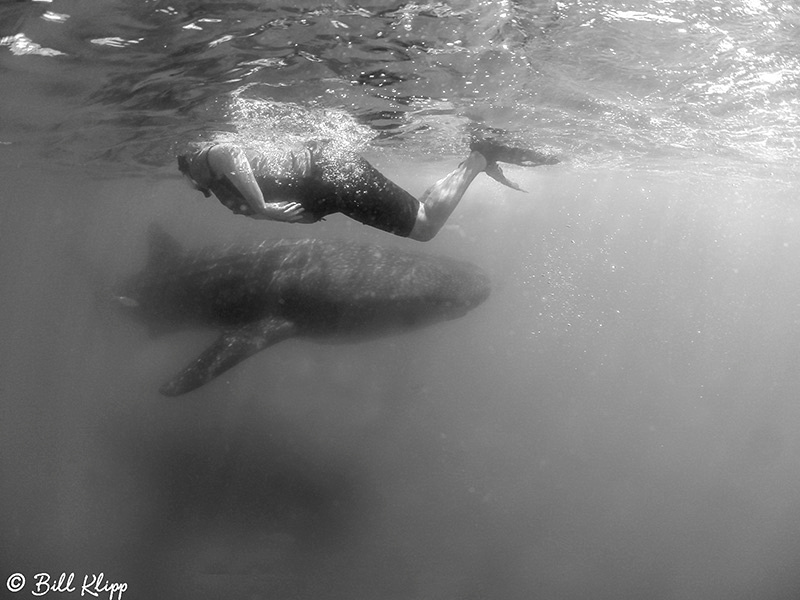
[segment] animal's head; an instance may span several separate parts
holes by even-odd
[[[460,317],[484,302],[489,296],[491,292],[491,285],[488,276],[481,270],[472,264],[459,262],[441,275],[437,287],[436,292],[431,299],[439,304],[441,310],[446,313],[452,318]]]
[[[404,307],[406,313],[402,320],[407,325],[423,326],[429,323],[461,317],[484,302],[492,292],[489,278],[481,269],[470,263],[438,257],[426,257],[421,255],[416,258],[416,263],[408,268],[396,284],[398,288],[396,294],[398,305]]]

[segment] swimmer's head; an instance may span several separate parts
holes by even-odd
[[[193,188],[203,193],[205,197],[209,197],[211,193],[208,186],[210,185],[213,179],[207,160],[208,148],[204,148],[199,150],[194,151],[178,156],[178,168]]]

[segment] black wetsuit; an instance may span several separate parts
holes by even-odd
[[[312,143],[293,151],[245,150],[254,175],[266,202],[286,200],[300,203],[305,211],[305,221],[317,221],[328,215],[339,212],[361,223],[407,238],[414,226],[420,204],[417,199],[384,176],[365,160],[354,153],[338,149],[329,144]],[[229,209],[238,214],[254,214],[243,198],[238,203],[233,200],[242,196],[227,178],[223,177],[212,182],[209,188]]]

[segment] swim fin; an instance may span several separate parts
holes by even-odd
[[[557,164],[561,161],[555,156],[542,151],[515,146],[506,145],[501,139],[508,136],[500,129],[484,127],[476,127],[472,130],[470,149],[483,155],[487,162],[486,174],[502,184],[519,191],[524,191],[519,185],[507,179],[497,162],[502,162],[522,166],[533,166]]]
[[[518,184],[507,179],[497,162],[489,162],[484,172],[490,177],[494,179],[500,183],[517,191],[527,193],[527,191],[520,187]]]

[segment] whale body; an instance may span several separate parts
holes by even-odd
[[[150,228],[147,266],[123,284],[116,295],[120,303],[144,322],[153,333],[192,328],[213,328],[220,331],[219,337],[190,364],[160,388],[161,393],[173,397],[198,388],[254,354],[289,337],[305,337],[334,342],[372,338],[460,317],[483,302],[490,295],[490,282],[485,273],[472,263],[371,244],[307,239],[269,241],[247,246],[212,247],[186,252],[161,228]]]

